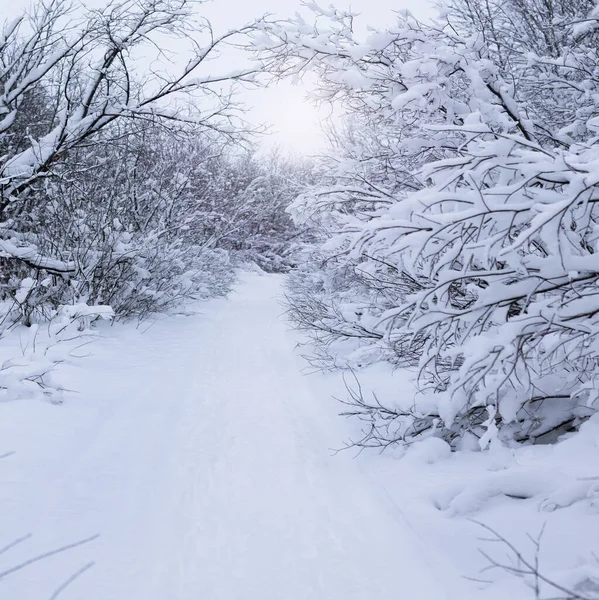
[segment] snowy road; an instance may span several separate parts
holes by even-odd
[[[328,400],[313,393],[293,351],[293,337],[279,314],[280,279],[247,275],[230,299],[209,303],[203,316],[171,318],[154,325],[143,335],[132,328],[111,328],[94,348],[94,355],[68,374],[80,393],[58,407],[23,400],[2,406],[1,451],[17,452],[0,463],[0,546],[30,531],[34,537],[0,556],[1,570],[48,549],[99,533],[99,539],[35,564],[0,580],[0,599],[48,600],[62,581],[92,560],[96,564],[59,595],[60,600],[422,600],[450,598],[437,568],[428,562],[426,549],[395,506],[375,487],[348,453],[332,456],[329,448],[342,438],[344,422],[335,417]]]

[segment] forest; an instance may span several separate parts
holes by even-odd
[[[35,477],[26,469],[61,436],[50,430],[57,419],[67,432],[102,408],[86,402],[85,378],[113,389],[148,389],[192,377],[203,402],[186,400],[179,421],[213,419],[212,427],[188,438],[238,462],[233,479],[245,482],[241,469],[259,470],[266,455],[282,453],[258,492],[249,482],[214,499],[216,507],[237,493],[255,498],[247,523],[261,516],[271,525],[273,542],[293,525],[295,512],[276,530],[271,516],[262,515],[263,493],[317,438],[323,464],[335,471],[337,452],[362,466],[340,467],[338,489],[321,473],[324,499],[351,496],[358,475],[350,468],[375,473],[407,523],[424,537],[425,568],[382,533],[397,526],[376,519],[380,540],[358,527],[392,572],[396,552],[404,573],[412,571],[411,598],[599,598],[599,560],[596,554],[599,420],[599,7],[594,0],[442,0],[424,21],[405,8],[384,28],[367,27],[352,10],[303,1],[293,15],[258,15],[252,23],[219,33],[194,0],[114,0],[97,7],[40,0],[0,28],[0,593],[4,598],[400,599],[401,592],[369,559],[351,556],[364,570],[360,588],[341,567],[318,587],[294,589],[294,569],[274,587],[258,585],[257,572],[284,571],[288,565],[254,565],[233,585],[238,561],[252,552],[228,555],[221,574],[178,592],[157,586],[141,594],[137,577],[113,595],[100,586],[87,590],[83,576],[95,561],[79,569],[69,563],[62,583],[46,580],[53,573],[46,556],[65,555],[80,544],[66,547],[50,531],[46,551],[25,549],[23,536],[32,527],[14,507],[55,484],[63,453],[49,459],[50,471],[14,497],[10,481]],[[306,102],[332,108],[322,124],[323,150],[311,156],[263,146],[269,125],[253,126],[238,95],[290,81],[314,82]],[[146,355],[148,372],[126,384],[117,364]],[[479,583],[419,588],[428,567],[439,581],[467,577]],[[293,422],[285,427],[275,406],[293,387]],[[353,505],[342,505],[341,538],[355,526]],[[192,440],[172,451],[191,473]],[[149,404],[158,423],[171,419],[160,396]],[[493,556],[475,536],[490,536],[508,558]],[[492,568],[499,579],[464,572],[465,564]],[[461,557],[450,559],[453,535],[471,540],[459,544]],[[84,439],[74,438],[63,455],[78,454]],[[329,513],[314,516],[323,531],[332,525]],[[210,394],[231,406],[216,415]],[[81,544],[95,543],[95,532],[82,528]],[[145,570],[160,562],[158,554],[143,558]],[[369,499],[359,511],[385,511]],[[230,53],[238,64],[229,70],[221,56]],[[295,497],[281,496],[268,515]],[[19,451],[20,438],[41,440]],[[298,440],[292,452],[280,431]],[[316,560],[328,565],[331,545]],[[66,524],[90,507],[74,508]],[[232,456],[236,439],[248,445]]]

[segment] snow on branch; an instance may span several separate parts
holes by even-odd
[[[598,407],[599,343],[599,311],[597,134],[599,56],[594,29],[584,35],[567,24],[588,16],[587,2],[560,4],[561,15],[548,18],[541,10],[454,0],[436,22],[424,25],[409,15],[399,15],[395,26],[360,37],[353,26],[353,16],[310,6],[315,16],[313,24],[301,17],[263,27],[256,46],[260,57],[280,65],[281,76],[313,70],[319,78],[319,97],[341,101],[349,117],[332,133],[333,149],[323,168],[322,183],[305,191],[289,210],[296,218],[316,224],[324,241],[290,296],[291,313],[301,327],[311,331],[322,349],[343,341],[351,350],[349,362],[363,360],[366,353],[417,368],[423,407],[399,409],[393,423],[429,417],[434,433],[457,445],[464,435],[475,435],[483,446],[490,444],[489,431],[509,442],[548,440],[577,427]],[[377,415],[382,432],[389,417],[385,407],[349,395],[358,416]],[[371,339],[362,338],[357,348],[350,340],[361,327],[373,332]],[[406,428],[394,426],[399,441],[405,437]]]

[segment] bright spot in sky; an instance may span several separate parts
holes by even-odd
[[[326,137],[322,130],[322,126],[329,114],[329,109],[325,106],[317,108],[309,98],[309,89],[305,86],[300,84],[294,85],[286,82],[282,82],[265,90],[259,90],[253,93],[263,98],[256,97],[250,98],[255,107],[252,113],[252,120],[257,120],[268,125],[271,132],[265,137],[263,146],[279,146],[291,151],[303,154],[316,153],[326,147]]]
[[[329,116],[329,107],[316,108],[308,99],[309,85],[295,84],[285,81],[264,89],[240,91],[238,99],[251,108],[244,117],[254,126],[264,124],[270,127],[271,135],[263,137],[262,144],[266,148],[277,146],[302,154],[315,154],[327,147],[327,140],[321,129],[322,122]],[[301,6],[300,0],[217,0],[199,4],[202,15],[208,17],[217,31],[229,30],[267,12],[275,14],[281,18],[292,16]],[[430,0],[328,0],[344,9],[350,8],[362,14],[359,20],[363,28],[368,24],[381,27],[394,22],[393,11],[402,8],[409,8],[422,19],[434,13]],[[0,0],[0,26],[5,18],[18,15],[32,3],[40,0]],[[237,53],[224,51],[220,63],[224,71],[237,69],[243,58]],[[84,4],[105,5],[109,0],[85,0]],[[173,54],[177,53],[177,47],[169,47]]]

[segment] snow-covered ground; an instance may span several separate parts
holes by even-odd
[[[599,421],[590,421],[581,434],[555,447],[450,455],[436,439],[409,450],[406,456],[331,452],[351,435],[354,425],[336,416],[339,408],[331,396],[344,393],[339,375],[302,375],[305,364],[294,350],[296,338],[280,315],[281,277],[245,275],[230,299],[208,302],[197,316],[164,318],[147,329],[124,326],[105,327],[90,357],[63,369],[62,376],[79,393],[68,393],[61,406],[31,399],[0,404],[0,454],[15,452],[0,461],[0,548],[30,533],[31,537],[0,554],[0,573],[53,549],[95,536],[99,537],[31,564],[0,579],[0,599],[125,600],[344,600],[534,598],[534,591],[503,572],[479,573],[486,563],[478,548],[502,557],[502,548],[477,539],[484,533],[470,518],[489,524],[513,541],[526,545],[526,532],[534,536],[547,521],[541,564],[553,575],[573,578],[586,565],[599,536],[598,502],[593,502],[597,471]],[[53,592],[84,568],[90,566],[55,597]],[[389,375],[375,371],[371,380],[382,381]],[[464,577],[495,581],[494,586]]]

